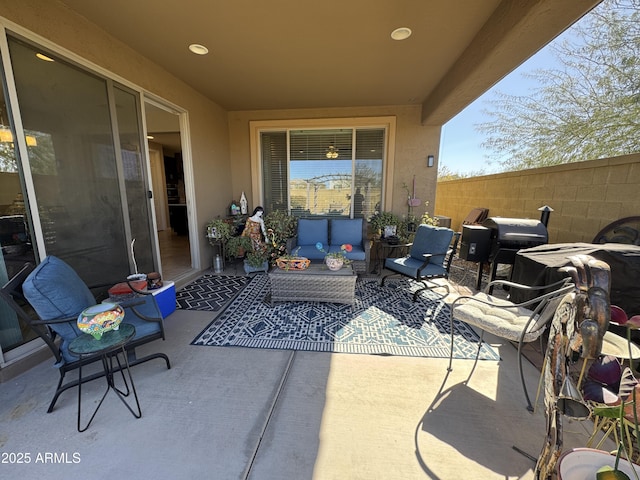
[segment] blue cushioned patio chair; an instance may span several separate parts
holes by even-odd
[[[421,292],[428,289],[445,288],[449,292],[448,284],[439,284],[432,281],[436,279],[448,279],[452,260],[456,252],[460,233],[444,227],[438,227],[422,224],[417,229],[414,240],[410,248],[409,255],[399,258],[386,258],[384,262],[384,268],[393,272],[384,276],[381,281],[382,287],[387,277],[397,275],[405,276],[422,283],[423,287],[415,291],[413,295],[414,303]]]
[[[80,364],[79,358],[68,350],[69,343],[76,337],[83,334],[77,327],[77,317],[86,308],[97,303],[91,291],[72,268],[58,257],[48,256],[36,267],[28,263],[0,289],[0,298],[6,301],[24,323],[32,328],[48,346],[53,353],[60,377],[54,396],[46,412],[51,413],[60,394],[68,389],[78,385],[78,379],[64,383],[65,375],[68,371],[76,369]],[[126,346],[130,367],[159,357],[166,362],[167,368],[171,368],[168,356],[163,353],[154,353],[138,359],[135,352],[136,347],[158,339],[164,340],[165,336],[162,316],[153,295],[135,290],[140,296],[119,303],[125,310],[124,322],[133,324],[136,330],[136,335]],[[83,378],[83,383],[104,376],[102,368],[99,373]],[[83,365],[98,360],[101,356],[94,356],[83,359]]]

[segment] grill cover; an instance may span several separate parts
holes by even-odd
[[[516,250],[538,246],[548,242],[548,233],[544,224],[538,220],[513,218],[491,217],[483,221],[483,226],[487,227],[491,229],[491,256],[494,256],[499,249],[514,249]]]

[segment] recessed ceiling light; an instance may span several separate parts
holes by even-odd
[[[54,59],[51,58],[41,53],[36,53],[36,57],[42,60],[50,62],[54,62]]]
[[[395,40],[404,40],[408,38],[412,33],[411,29],[407,27],[400,27],[396,29],[391,33],[391,38]]]
[[[198,44],[193,44],[189,45],[189,50],[193,53],[199,55],[204,55],[208,53],[208,48],[202,45]]]

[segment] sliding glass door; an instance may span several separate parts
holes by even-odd
[[[10,37],[9,45],[18,103],[23,128],[35,138],[37,145],[28,149],[28,166],[23,162],[33,185],[34,197],[30,200],[36,205],[41,232],[42,250],[48,255],[56,255],[69,263],[88,284],[119,282],[136,269],[143,272],[155,270],[150,223],[147,175],[142,146],[139,97],[126,89],[19,39]]]
[[[118,283],[133,271],[148,272],[157,270],[154,238],[152,234],[148,177],[142,131],[140,96],[127,88],[75,65],[19,38],[8,36],[10,63],[4,57],[3,79],[0,100],[0,266],[0,283],[6,282],[27,262],[35,263],[46,255],[55,255],[68,262],[88,285]],[[4,303],[0,301],[0,364],[18,355],[35,336]]]

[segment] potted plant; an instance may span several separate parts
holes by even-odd
[[[246,253],[252,251],[253,249],[252,243],[250,238],[246,236],[234,236],[228,238],[225,245],[225,249],[226,255],[228,259],[232,260],[239,257],[244,257]]]
[[[269,253],[267,249],[258,251],[254,250],[251,239],[247,236],[237,236],[228,238],[226,245],[226,251],[228,259],[243,257],[243,266],[246,274],[259,271],[267,271],[269,265],[268,261]]]
[[[247,252],[247,253],[245,258],[243,262],[245,273],[249,274],[250,273],[261,271],[267,272],[269,266],[268,259],[268,255],[266,251],[257,251],[251,250]]]
[[[231,226],[224,220],[220,218],[211,220],[207,225],[206,235],[211,245],[217,245],[217,242],[226,242],[230,238],[232,233]]]
[[[297,234],[297,218],[292,216],[281,210],[275,210],[265,215],[264,221],[267,232],[267,242],[270,253],[270,262],[275,265],[278,258],[288,252],[291,253],[291,245],[290,240]]]
[[[297,255],[299,248],[297,248],[290,254],[283,254],[276,258],[275,264],[281,269],[288,270],[303,270],[307,268],[311,263],[309,259],[304,257],[301,257]]]
[[[322,243],[318,242],[315,247],[320,251],[326,253],[325,257],[325,263],[330,270],[335,271],[340,270],[344,265],[352,262],[346,256],[346,252],[351,252],[353,248],[351,244],[345,244],[341,245],[340,251],[327,253],[326,252]]]
[[[374,232],[381,236],[384,231],[386,227],[396,227],[396,232],[400,230],[403,224],[403,220],[397,215],[391,212],[377,212],[371,219],[369,223]]]

